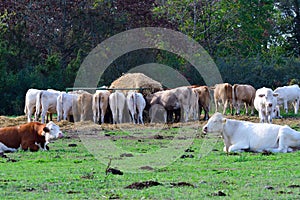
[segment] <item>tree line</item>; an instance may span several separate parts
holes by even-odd
[[[51,88],[64,91],[66,87],[72,87],[78,70],[83,60],[93,48],[106,39],[116,34],[130,29],[142,27],[163,27],[182,32],[197,41],[213,58],[221,73],[224,82],[235,83],[248,83],[257,88],[264,86],[273,88],[292,83],[298,83],[300,71],[300,13],[298,0],[236,0],[232,1],[220,0],[146,0],[142,1],[126,0],[25,0],[8,0],[0,2],[0,91],[2,95],[0,103],[0,115],[18,115],[23,114],[25,93],[30,88],[44,89]],[[146,63],[159,63],[171,66],[179,71],[193,84],[205,84],[187,61],[169,52],[152,49],[146,49],[128,53],[122,56],[112,63],[100,81],[99,86],[109,84],[131,68]]]

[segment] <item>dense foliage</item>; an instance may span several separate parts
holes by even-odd
[[[257,88],[262,86],[275,87],[288,84],[299,80],[300,68],[299,51],[300,35],[300,13],[299,8],[300,2],[296,0],[237,0],[233,1],[219,0],[150,0],[144,1],[122,0],[64,0],[60,1],[48,0],[8,0],[0,2],[0,91],[2,95],[0,103],[0,114],[11,115],[23,114],[25,92],[30,88],[52,88],[62,90],[73,85],[78,68],[83,60],[91,50],[104,40],[123,31],[139,27],[151,26],[168,28],[179,31],[191,37],[204,47],[211,55],[219,68],[225,82],[236,83],[248,83],[253,85]],[[192,84],[203,84],[201,77],[196,76],[190,64],[177,56],[170,53],[156,50],[147,49],[129,53],[116,60],[110,67],[100,81],[99,85],[108,85],[115,79],[132,67],[146,63],[152,63],[156,62],[171,66],[182,72]]]

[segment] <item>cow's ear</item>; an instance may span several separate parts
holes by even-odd
[[[260,97],[264,97],[266,95],[262,94],[257,95]]]
[[[45,132],[50,132],[50,129],[48,127],[44,127],[43,130]]]
[[[273,96],[276,97],[278,96],[278,93],[273,93]]]

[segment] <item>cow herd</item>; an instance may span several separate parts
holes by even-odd
[[[159,112],[163,117],[163,122],[177,122],[181,121],[186,122],[191,119],[197,120],[203,109],[205,113],[204,119],[209,119],[208,115],[210,104],[210,94],[208,86],[186,86],[160,91],[153,93],[140,93],[136,91],[128,91],[115,89],[113,90],[103,87],[98,90],[93,94],[87,92],[82,90],[69,92],[69,93],[53,90],[45,90],[29,89],[26,94],[25,99],[25,107],[24,111],[27,117],[28,122],[41,120],[42,124],[47,121],[49,115],[52,121],[52,114],[57,114],[57,121],[64,120],[70,120],[72,117],[75,122],[90,120],[96,123],[103,123],[108,122],[116,124],[121,123],[128,122],[144,124],[144,119],[145,113],[148,113],[149,122],[154,122]],[[129,121],[125,118],[129,115]]]
[[[240,109],[244,104],[246,116],[249,114],[254,115],[254,109],[257,110],[260,122],[265,122],[272,123],[273,118],[281,118],[279,106],[283,105],[285,112],[288,112],[288,104],[291,103],[294,107],[295,115],[298,111],[300,96],[300,89],[298,85],[279,87],[273,91],[272,89],[264,87],[256,90],[253,86],[244,84],[237,84],[221,83],[212,87],[202,86],[183,86],[156,92],[151,94],[134,91],[119,90],[117,89],[111,90],[106,87],[101,88],[92,94],[82,90],[67,93],[50,89],[46,90],[29,89],[26,94],[24,111],[27,116],[28,122],[41,120],[42,124],[46,122],[46,117],[50,116],[51,120],[52,114],[57,114],[57,121],[64,120],[84,121],[89,120],[101,124],[106,122],[115,123],[113,124],[128,122],[144,124],[144,118],[147,113],[149,122],[154,122],[158,114],[163,117],[163,123],[182,122],[199,119],[203,109],[204,111],[204,120],[208,120],[212,96],[213,97],[215,106],[215,111],[219,112],[221,104],[223,108],[222,113],[225,114],[229,106],[231,114],[240,114]],[[125,119],[127,114],[130,119]],[[31,119],[34,114],[34,120]]]
[[[207,124],[202,129],[203,133],[217,132],[222,135],[225,145],[224,150],[228,152],[235,151],[261,151],[266,150],[274,152],[289,152],[300,145],[300,133],[286,126],[272,125],[272,119],[280,116],[279,106],[283,105],[284,110],[288,113],[288,104],[291,103],[294,107],[294,113],[297,114],[299,108],[300,90],[298,85],[280,87],[274,90],[265,87],[256,89],[252,85],[221,83],[212,87],[204,86],[185,86],[159,91],[152,93],[122,90],[117,88],[111,89],[104,86],[92,94],[82,90],[67,92],[58,91],[50,89],[46,90],[30,89],[26,93],[24,111],[27,117],[28,124],[10,128],[0,128],[0,152],[7,151],[15,151],[18,147],[35,151],[39,149],[46,150],[51,139],[60,138],[62,134],[57,125],[52,123],[52,114],[57,114],[57,121],[64,120],[72,120],[76,122],[90,120],[97,124],[110,123],[116,124],[128,122],[135,124],[144,124],[145,120],[153,124],[160,117],[162,123],[185,122],[199,120],[203,110],[204,112],[203,120],[208,120]],[[254,123],[228,119],[224,117],[229,106],[231,114],[240,114],[240,110],[243,103],[245,107],[245,114],[253,115],[256,108],[261,123]],[[215,106],[215,114],[209,119],[211,98],[213,98]],[[223,108],[222,114],[218,113],[221,104]]]

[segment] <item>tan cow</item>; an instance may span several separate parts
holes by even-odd
[[[218,108],[221,102],[223,105],[223,114],[226,114],[226,110],[228,106],[228,104],[230,105],[231,113],[232,114],[233,114],[232,99],[232,85],[228,83],[224,83],[220,84],[216,84],[214,88],[214,100],[216,108],[215,112],[218,112]]]
[[[77,99],[78,105],[77,111],[79,112],[80,116],[80,121],[86,121],[90,120],[93,121],[93,114],[92,107],[93,95],[87,92],[85,92],[80,94],[79,94]],[[76,121],[77,121],[77,119],[73,119]]]
[[[233,106],[236,110],[236,114],[239,115],[240,113],[240,107],[243,102],[245,106],[246,115],[248,115],[248,107],[252,108],[251,109],[251,115],[254,115],[254,102],[256,90],[253,86],[249,85],[246,85],[234,84],[232,88],[232,92]]]
[[[209,115],[210,105],[211,99],[209,89],[207,86],[200,86],[192,89],[194,90],[193,91],[197,92],[198,96],[198,104],[199,112],[198,111],[199,119],[200,121],[200,118],[202,112],[202,108],[204,111],[204,120],[208,120],[209,119]]]
[[[92,108],[93,112],[93,119],[95,123],[99,123],[100,122],[101,124],[104,123],[104,117],[106,113],[108,107],[109,97],[111,93],[107,90],[97,90],[95,94],[93,96]]]

